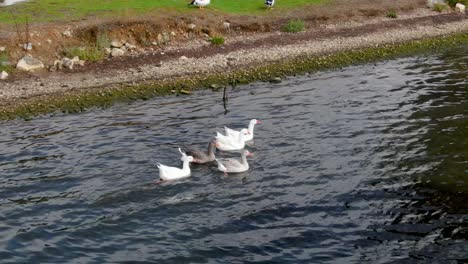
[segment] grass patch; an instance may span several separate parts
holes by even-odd
[[[63,55],[66,57],[71,58],[78,56],[81,60],[90,61],[94,62],[99,61],[105,58],[105,51],[96,47],[97,46],[90,46],[86,47],[71,47],[67,48],[63,51]]]
[[[392,10],[388,12],[386,16],[386,17],[395,19],[396,18],[399,16],[397,15],[396,11]]]
[[[299,19],[295,19],[291,20],[286,24],[282,27],[282,31],[290,33],[295,33],[300,32],[305,30],[305,23],[303,20]]]
[[[101,34],[96,35],[96,42],[90,45],[82,47],[68,47],[63,51],[63,55],[70,58],[77,56],[82,60],[95,62],[102,60],[106,57],[105,49],[110,47],[111,42],[107,34]]]
[[[70,92],[52,97],[33,98],[21,103],[16,103],[9,106],[0,107],[0,120],[14,119],[19,117],[27,119],[37,115],[59,111],[67,113],[74,113],[85,111],[91,107],[107,107],[116,102],[129,102],[135,100],[146,100],[156,96],[172,94],[172,90],[180,92],[183,90],[188,91],[204,88],[208,88],[214,83],[222,85],[244,84],[256,81],[268,81],[276,77],[281,77],[322,70],[339,68],[351,65],[396,58],[403,56],[413,56],[417,54],[433,53],[456,47],[462,47],[468,44],[468,34],[459,34],[441,38],[434,38],[413,41],[395,45],[386,45],[325,55],[303,57],[288,61],[269,65],[253,69],[243,69],[234,71],[191,78],[176,79],[165,81],[155,81],[151,84],[133,86],[107,87],[100,90]]]
[[[31,20],[35,22],[41,22],[62,21],[79,20],[83,18],[92,16],[103,17],[111,17],[122,16],[129,13],[139,15],[154,11],[170,11],[194,13],[217,11],[233,14],[265,14],[264,1],[242,0],[221,0],[211,1],[211,4],[204,10],[199,10],[196,8],[191,8],[187,6],[188,0],[136,0],[126,1],[122,0],[110,1],[81,0],[77,1],[63,0],[42,0],[40,1],[29,1],[14,5],[1,8],[0,17],[0,22],[13,23],[11,13],[14,13],[17,17],[32,16]],[[275,5],[276,9],[289,9],[309,5],[322,3],[327,0],[289,0],[285,1],[280,1]]]
[[[223,36],[213,36],[210,40],[211,44],[216,45],[221,45],[225,44],[225,40]]]
[[[434,4],[433,9],[435,11],[440,13],[450,8],[449,7],[449,6],[445,4],[441,4],[437,3],[438,4]]]
[[[8,56],[7,52],[0,52],[0,72],[3,71],[5,71],[10,72],[13,68],[10,64],[9,60],[9,56]]]

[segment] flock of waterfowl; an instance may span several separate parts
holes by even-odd
[[[201,9],[210,4],[210,0],[192,0],[190,4],[188,5],[191,5],[199,7]],[[266,7],[268,8],[272,8],[274,6],[275,2],[275,0],[266,0],[265,3]]]
[[[262,123],[256,119],[252,119],[249,124],[248,128],[244,128],[239,131],[237,131],[224,126],[225,134],[222,134],[216,131],[216,137],[209,143],[207,153],[197,149],[178,149],[182,156],[181,160],[183,164],[182,168],[171,167],[158,163],[157,166],[159,169],[159,176],[161,181],[175,180],[185,178],[191,176],[190,163],[209,164],[216,160],[218,169],[226,174],[229,173],[239,173],[247,171],[250,168],[246,158],[253,155],[252,153],[245,149],[245,143],[252,140],[254,136],[254,125]],[[216,149],[223,151],[232,152],[232,151],[241,153],[241,161],[233,158],[217,159],[215,156]]]

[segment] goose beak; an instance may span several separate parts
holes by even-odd
[[[258,121],[257,119],[256,124],[261,124],[262,123],[259,119]]]

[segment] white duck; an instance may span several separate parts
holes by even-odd
[[[201,9],[206,6],[210,4],[210,0],[192,0],[190,4],[187,5],[192,5],[197,6]]]
[[[245,138],[248,134],[248,130],[244,128],[240,132],[237,137],[235,137],[228,135],[224,135],[216,131],[217,135],[215,138],[216,140],[216,147],[221,150],[224,151],[234,151],[244,149],[245,145]]]
[[[246,135],[245,140],[245,141],[249,141],[253,140],[254,134],[254,126],[257,124],[261,124],[261,121],[256,119],[252,119],[249,123],[248,129],[247,129],[249,133]],[[229,135],[234,137],[238,137],[240,132],[229,128],[228,127],[224,127],[226,135]]]
[[[229,173],[239,173],[247,171],[249,169],[249,165],[247,161],[247,156],[252,156],[254,155],[247,150],[243,150],[241,158],[241,161],[232,158],[226,159],[215,159],[218,164],[218,169],[226,174]]]
[[[181,179],[184,178],[189,177],[191,172],[190,169],[189,163],[193,161],[193,157],[191,156],[187,156],[179,147],[179,151],[182,155],[181,160],[183,161],[183,165],[182,169],[178,169],[180,168],[166,166],[159,163],[158,162],[157,166],[159,169],[159,173],[160,179],[164,181]]]

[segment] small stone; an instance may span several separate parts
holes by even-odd
[[[196,27],[196,25],[192,23],[193,24],[188,24],[187,28],[191,30],[194,30]]]
[[[23,57],[17,64],[16,68],[20,70],[29,71],[33,71],[35,70],[44,68],[44,64],[39,60],[34,58],[30,55],[26,55],[28,56]]]
[[[164,44],[168,43],[170,41],[170,37],[168,33],[163,33],[163,40]]]
[[[0,52],[2,52],[6,51],[6,48],[2,46],[0,46]]]
[[[460,3],[457,3],[455,7],[455,10],[456,12],[465,13],[466,7],[466,6]]]
[[[138,47],[137,46],[133,44],[126,42],[128,43],[125,43],[126,48],[130,50],[134,50]]]
[[[191,91],[185,90],[180,90],[180,93],[186,95],[190,95],[191,93]]]
[[[67,69],[73,70],[74,62],[74,61],[68,58],[63,58],[61,62],[64,68],[69,68]]]
[[[231,25],[230,24],[229,22],[224,22],[223,24],[223,28],[227,30],[229,30]]]
[[[106,55],[110,55],[112,51],[112,49],[110,48],[105,48],[105,51]]]
[[[175,35],[177,34],[173,31],[169,34],[173,37],[177,36]]]
[[[63,32],[62,31],[62,35],[68,38],[72,37],[72,33],[71,30],[68,29],[66,30]]]
[[[274,78],[269,81],[272,83],[280,83],[284,80],[281,79],[283,78],[277,77]]]
[[[126,52],[118,48],[113,48],[111,51],[111,55],[112,57],[116,57],[123,56],[125,53]]]
[[[45,41],[49,44],[53,43],[52,42],[52,40],[48,39]]]
[[[7,72],[3,71],[0,73],[0,79],[3,80],[7,79],[9,75],[8,74]]]
[[[157,46],[158,44],[158,42],[154,41],[151,43],[153,46]]]
[[[111,48],[121,48],[124,44],[122,42],[118,41],[112,41],[111,44]]]
[[[182,56],[178,59],[180,60],[184,60],[184,61],[189,59],[185,56]]]
[[[162,34],[158,34],[157,36],[157,40],[158,44],[164,44],[164,39]]]
[[[26,43],[28,44],[23,44],[22,47],[24,50],[32,50],[33,46],[32,47],[32,43]]]

